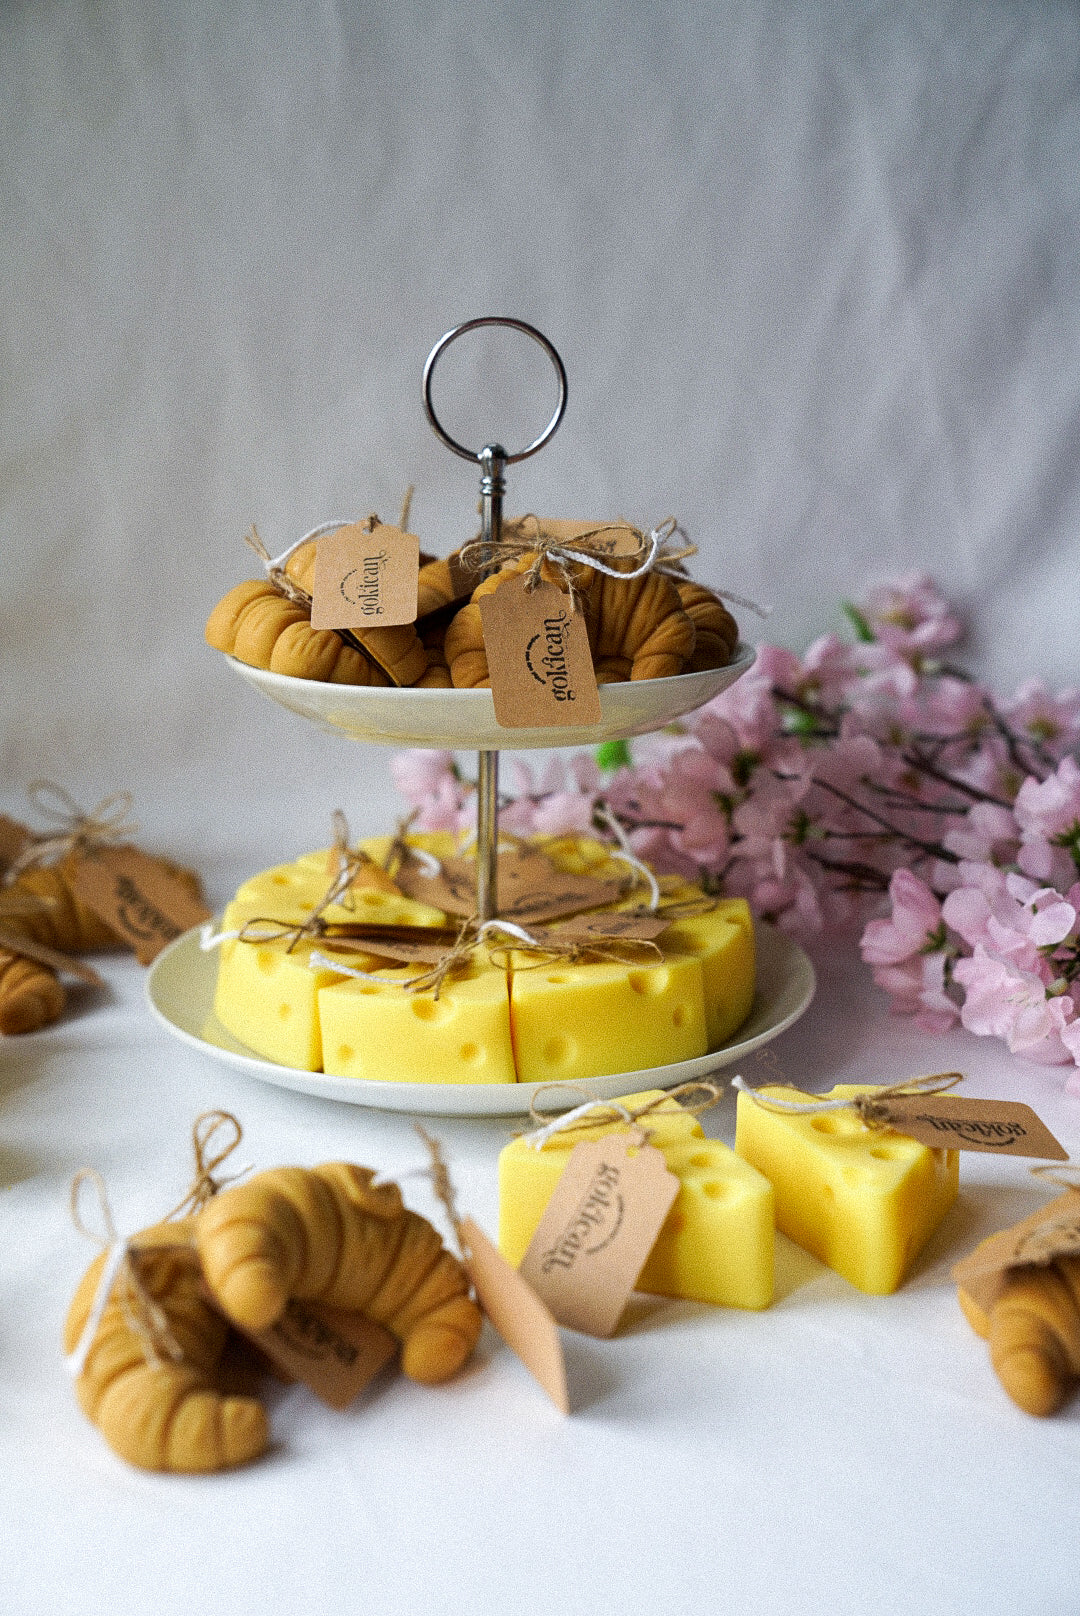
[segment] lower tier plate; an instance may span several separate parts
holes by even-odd
[[[569,1105],[587,1097],[604,1099],[649,1088],[668,1088],[706,1075],[741,1060],[788,1028],[809,1006],[815,990],[815,974],[809,958],[797,944],[771,926],[758,922],[756,928],[758,959],[757,986],[751,1013],[736,1037],[716,1051],[698,1058],[644,1070],[601,1076],[571,1084],[416,1084],[345,1078],[286,1067],[260,1057],[234,1038],[212,1015],[218,961],[216,951],[204,952],[199,947],[199,927],[186,932],[159,955],[148,973],[146,990],[150,1011],[169,1033],[201,1052],[259,1080],[319,1097],[380,1109],[428,1115],[527,1116],[533,1096],[543,1088],[545,1111],[554,1109],[555,1089],[566,1086]]]

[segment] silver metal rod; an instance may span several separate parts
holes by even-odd
[[[484,576],[491,570],[493,563],[493,547],[500,542],[502,521],[502,501],[506,486],[503,474],[507,460],[506,451],[498,444],[489,444],[482,449],[479,457],[481,468],[480,492],[481,498],[481,540],[483,547]]]
[[[477,912],[481,922],[497,918],[498,781],[499,750],[481,750],[478,755],[477,810]]]

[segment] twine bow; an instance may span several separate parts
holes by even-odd
[[[144,1253],[192,1249],[188,1242],[178,1239],[174,1246],[162,1245],[140,1248],[132,1238],[119,1237],[102,1175],[94,1168],[83,1168],[73,1178],[70,1193],[70,1212],[75,1228],[100,1246],[106,1255],[91,1306],[78,1342],[65,1361],[73,1380],[81,1374],[112,1295],[118,1283],[126,1321],[140,1342],[147,1365],[160,1368],[164,1359],[177,1363],[183,1361],[183,1351],[171,1329],[165,1311],[149,1292],[140,1273],[140,1258]],[[231,1113],[215,1110],[200,1114],[192,1128],[196,1175],[186,1196],[160,1221],[172,1221],[199,1211],[225,1183],[232,1182],[251,1169],[245,1167],[228,1178],[215,1179],[213,1173],[239,1144],[243,1128]],[[96,1188],[102,1223],[102,1232],[86,1226],[79,1205],[83,1186],[88,1182]],[[221,1128],[229,1128],[233,1135],[215,1155],[208,1155],[213,1137]]]
[[[648,1129],[640,1127],[641,1119],[662,1108],[670,1101],[676,1102],[677,1108],[696,1116],[712,1108],[721,1098],[722,1088],[707,1078],[683,1083],[632,1109],[616,1102],[591,1099],[552,1119],[547,1119],[538,1104],[539,1095],[548,1087],[564,1093],[566,1085],[544,1085],[535,1092],[530,1107],[530,1120],[537,1125],[533,1131],[525,1135],[525,1142],[530,1148],[541,1150],[548,1141],[557,1134],[598,1128],[621,1122],[637,1127],[644,1137],[648,1137]]]
[[[503,527],[503,536],[494,545],[478,538],[470,541],[459,551],[462,566],[476,572],[494,570],[512,561],[531,558],[524,572],[526,592],[533,592],[543,580],[545,564],[570,597],[573,609],[578,609],[582,569],[589,567],[610,577],[628,580],[640,577],[660,564],[671,565],[696,552],[695,545],[672,546],[670,542],[679,525],[671,516],[647,534],[623,521],[601,524],[567,540],[545,532],[539,519],[531,513]],[[629,531],[634,537],[637,548],[616,559],[623,564],[611,565],[611,541],[604,542],[604,534]]]
[[[791,1114],[813,1115],[842,1110],[854,1110],[866,1127],[878,1129],[890,1126],[889,1105],[890,1100],[944,1093],[963,1081],[963,1074],[958,1072],[944,1072],[914,1078],[864,1094],[843,1098],[808,1099],[804,1102],[789,1101],[774,1095],[766,1094],[748,1084],[737,1074],[731,1081],[732,1087],[751,1096],[755,1104],[767,1110]]]
[[[131,793],[125,791],[114,793],[104,798],[87,814],[66,789],[48,779],[31,782],[28,791],[30,800],[43,818],[54,823],[59,828],[51,833],[35,834],[4,873],[3,882],[9,886],[26,870],[56,863],[70,854],[83,858],[93,847],[117,843],[134,836],[139,826],[128,818],[134,805]]]

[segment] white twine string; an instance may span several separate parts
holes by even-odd
[[[605,805],[600,805],[596,810],[597,815],[615,835],[620,845],[618,849],[611,850],[611,856],[628,864],[648,886],[650,891],[649,908],[651,913],[656,913],[659,908],[661,894],[659,885],[653,873],[643,861],[634,853],[625,829]]]
[[[308,958],[308,967],[313,970],[326,969],[356,979],[387,985],[396,986],[402,985],[402,978],[391,979],[346,965],[338,959],[329,957],[313,949]],[[371,952],[378,953],[379,949],[376,941],[371,944]],[[402,962],[402,968],[414,962]]]
[[[615,1113],[628,1124],[632,1124],[634,1119],[631,1113],[623,1106],[613,1101],[591,1100],[576,1107],[538,1129],[524,1136],[524,1141],[527,1146],[540,1151],[548,1141],[559,1132],[574,1125],[582,1118],[595,1110],[600,1110]]]
[[[353,525],[352,520],[332,520],[320,524],[288,547],[279,557],[264,561],[268,576],[284,569],[289,559],[304,545],[343,527]]]
[[[91,1308],[75,1348],[64,1360],[72,1379],[77,1379],[82,1372],[102,1319],[118,1274],[130,1250],[130,1242],[118,1236],[105,1190],[99,1175],[92,1169],[83,1169],[76,1176],[72,1186],[72,1205],[78,1227],[102,1245],[106,1253],[106,1259],[99,1278]],[[83,1183],[89,1180],[96,1184],[105,1231],[104,1239],[85,1228],[78,1215],[78,1199]]]
[[[208,921],[201,926],[199,934],[199,946],[201,951],[209,952],[220,946],[226,941],[239,939],[240,931],[236,930],[215,932],[213,921]]]
[[[809,1114],[854,1108],[852,1097],[840,1099],[823,1099],[815,1101],[801,1102],[788,1101],[770,1094],[764,1094],[744,1081],[741,1075],[738,1074],[731,1079],[731,1087],[751,1095],[757,1103],[771,1109],[788,1112]]]

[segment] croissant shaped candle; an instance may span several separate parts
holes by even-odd
[[[242,1328],[261,1332],[276,1323],[291,1296],[361,1313],[390,1331],[402,1344],[401,1367],[410,1378],[431,1385],[447,1379],[463,1365],[479,1337],[482,1319],[464,1270],[429,1222],[404,1208],[397,1184],[373,1184],[373,1171],[346,1163],[328,1163],[313,1169],[276,1168],[222,1191],[204,1209],[198,1223],[197,1244],[206,1280],[224,1313]]]
[[[79,1405],[119,1456],[142,1469],[181,1472],[211,1472],[245,1463],[261,1455],[270,1439],[266,1413],[256,1398],[225,1395],[220,1364],[230,1332],[227,1322],[206,1298],[191,1248],[196,1218],[159,1222],[133,1239],[143,1300],[158,1310],[159,1329],[182,1355],[179,1361],[147,1349],[145,1327],[141,1330],[122,1275],[113,1287],[75,1386]],[[93,1262],[81,1281],[67,1316],[64,1337],[65,1352],[74,1351],[90,1316],[105,1259],[104,1253]]]
[[[0,947],[0,1034],[11,1035],[36,1031],[58,1019],[64,1008],[67,996],[55,972],[46,966]]]
[[[1003,1289],[986,1313],[961,1288],[958,1293],[962,1309],[977,1333],[988,1340],[992,1365],[1007,1393],[1026,1412],[1039,1416],[1051,1415],[1062,1405],[1080,1374],[1080,1257],[1061,1257],[1048,1265],[1017,1268],[1006,1276]]]

